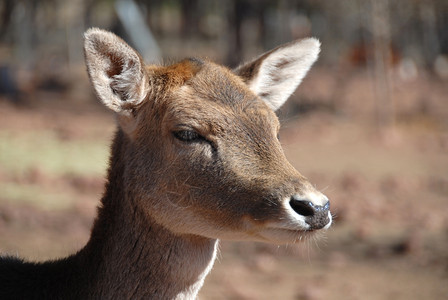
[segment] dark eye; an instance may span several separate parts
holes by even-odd
[[[205,139],[196,132],[192,130],[179,130],[181,131],[177,131],[173,132],[174,136],[179,140],[185,142],[192,142],[197,141]]]

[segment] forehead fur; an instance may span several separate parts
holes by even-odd
[[[186,59],[176,64],[165,66],[147,66],[147,71],[150,75],[152,88],[159,92],[160,87],[168,91],[184,84],[189,80],[195,76],[198,71],[202,68],[203,64],[202,60],[194,59]]]
[[[248,103],[257,102],[257,97],[242,80],[239,76],[236,75],[228,69],[224,67],[211,62],[205,62],[199,72],[187,82],[187,85],[192,88],[197,96],[201,98],[231,106],[247,106]]]
[[[243,132],[252,132],[251,137],[259,136],[253,132],[260,131],[261,135],[266,135],[265,131],[269,128],[279,128],[279,123],[274,111],[267,106],[265,102],[255,95],[242,80],[240,77],[234,74],[228,69],[211,62],[204,62],[196,74],[185,82],[186,83],[171,91],[167,108],[170,122],[188,124],[198,129],[200,128],[208,132],[213,133],[224,132],[231,129]]]
[[[156,78],[154,84],[166,86],[167,91],[176,94],[181,90],[185,91],[185,87],[189,89],[195,97],[223,104],[227,106],[246,106],[250,103],[257,102],[257,97],[242,80],[241,78],[228,69],[215,63],[194,58],[190,58],[166,67],[148,67],[148,71]]]
[[[173,65],[165,67],[160,67],[154,71],[160,75],[156,77],[160,78],[164,84],[168,82],[170,87],[166,90],[166,99],[171,99],[166,104],[172,118],[189,119],[189,123],[193,123],[194,119],[199,123],[221,123],[225,123],[230,126],[229,120],[243,119],[248,118],[254,123],[260,124],[266,122],[277,125],[278,121],[274,112],[270,109],[266,103],[253,93],[244,81],[227,68],[211,62],[197,59],[187,59]]]

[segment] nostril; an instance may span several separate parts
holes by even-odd
[[[315,213],[315,209],[313,203],[309,201],[303,200],[299,200],[293,197],[292,197],[289,203],[293,210],[297,213],[304,216],[313,216]]]

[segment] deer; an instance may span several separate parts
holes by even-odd
[[[170,65],[146,65],[140,54],[114,33],[92,27],[84,33],[84,49],[87,71],[97,98],[115,114],[117,127],[113,140],[105,188],[88,241],[82,249],[69,257],[43,262],[30,262],[13,256],[1,256],[0,261],[0,299],[195,299],[216,259],[219,240],[246,240],[282,244],[294,243],[328,229],[332,222],[329,200],[288,162],[278,138],[280,123],[275,112],[290,97],[318,57],[320,46],[318,39],[308,38],[287,43],[233,69],[228,68],[205,59],[189,58]]]

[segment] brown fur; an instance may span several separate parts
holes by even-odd
[[[269,53],[241,68],[243,75],[211,62],[191,59],[169,66],[143,66],[140,56],[122,41],[110,33],[94,29],[86,33],[86,59],[90,77],[100,101],[117,113],[118,127],[113,143],[107,184],[89,242],[80,252],[64,260],[36,264],[24,263],[14,258],[1,258],[0,263],[0,298],[83,299],[140,299],[144,298],[171,299],[194,298],[211,268],[215,258],[218,239],[246,239],[282,243],[294,242],[311,231],[327,226],[331,223],[325,198],[301,175],[287,161],[277,138],[279,123],[267,100],[253,92],[248,85],[263,71],[262,62]],[[300,207],[293,210],[288,204],[293,197],[304,197],[317,194],[318,200],[309,199],[318,209],[309,216],[299,215],[309,211]],[[186,131],[197,134],[197,138],[191,141],[181,140],[178,135]],[[279,61],[274,64],[279,71],[290,63],[280,54]]]

